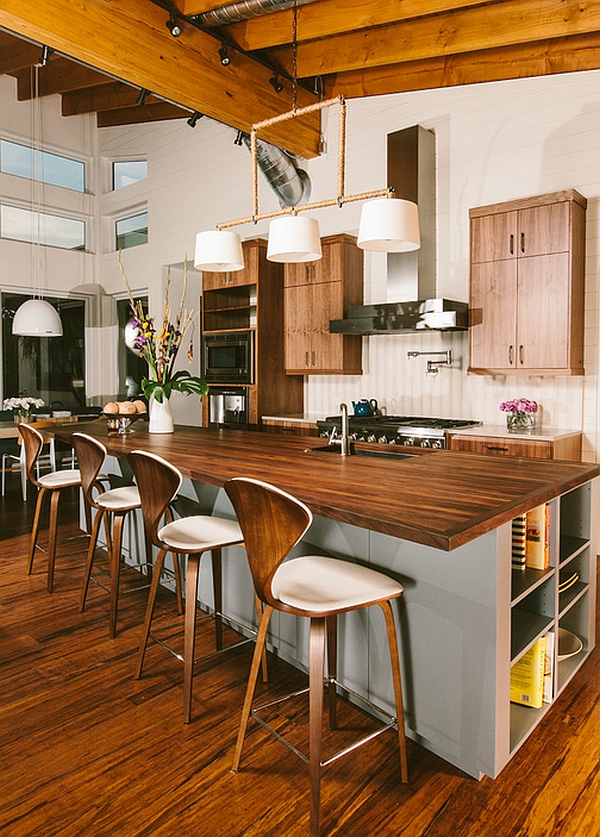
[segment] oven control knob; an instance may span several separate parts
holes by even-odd
[[[382,444],[387,444],[388,442],[387,436],[383,435],[379,437],[377,441]]]
[[[376,442],[377,440],[377,438],[375,434],[369,434],[367,438],[367,441],[370,442]]]
[[[407,437],[406,439],[405,437],[403,444],[406,446],[413,446],[415,445],[415,441],[414,437]]]
[[[432,446],[432,442],[428,439],[423,439],[421,443],[421,446],[427,448]]]
[[[350,439],[355,441],[359,439],[359,437],[357,433],[356,432],[352,432],[350,435]]]
[[[392,445],[393,445],[397,444],[397,440],[398,439],[394,438],[390,440],[389,439],[389,444]]]
[[[432,447],[435,448],[440,449],[444,447],[443,443],[441,440],[437,440],[432,443]]]

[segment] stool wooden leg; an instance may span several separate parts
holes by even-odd
[[[199,566],[202,553],[188,555],[186,574],[184,646],[184,684],[183,707],[184,723],[191,723],[191,709],[195,651],[197,596]]]
[[[264,652],[267,633],[271,617],[274,609],[269,605],[265,605],[260,618],[259,626],[245,697],[232,766],[232,771],[236,773],[239,769],[242,753],[244,740],[249,720],[255,688]]]
[[[387,630],[394,687],[398,733],[398,739],[401,768],[401,778],[403,783],[408,783],[408,771],[403,706],[401,675],[397,637],[391,601],[379,602],[384,614]]]
[[[50,504],[49,534],[48,555],[47,582],[47,593],[53,592],[54,571],[55,563],[59,504],[61,492],[60,490],[51,491]]]
[[[262,670],[262,679],[263,683],[268,683],[268,665],[266,649],[266,645],[263,646],[261,670]],[[255,602],[257,621],[259,624],[262,617],[263,609],[263,605],[261,600],[255,592]]]
[[[326,635],[324,618],[311,618],[310,623],[309,646],[309,769],[311,798],[310,813],[310,837],[319,837],[320,780],[321,776],[321,767],[324,671],[325,647]]]
[[[96,515],[93,521],[91,529],[90,538],[86,560],[84,580],[80,598],[79,612],[83,612],[85,606],[93,564],[98,535],[102,519],[105,514],[103,511],[97,511]]]
[[[114,513],[112,531],[112,540],[111,549],[109,554],[111,581],[109,635],[111,639],[116,637],[118,603],[120,575],[122,536],[125,517],[125,513]]]
[[[183,601],[182,594],[181,571],[178,552],[173,552],[172,555],[175,579],[177,610],[179,615],[183,615]],[[157,571],[155,565],[154,572]]]
[[[335,682],[333,682],[337,676],[337,614],[326,618],[327,657],[328,679],[329,677],[328,693],[329,725],[331,730],[337,730],[337,695]]]
[[[38,534],[43,501],[46,491],[44,488],[40,488],[38,494],[32,527],[28,560],[28,574],[32,574],[32,570]]]
[[[213,585],[213,592],[215,616],[215,634],[216,650],[221,651],[223,647],[222,606],[222,550],[219,548],[212,550],[211,554]]]
[[[142,641],[139,649],[135,679],[140,679],[142,674],[142,669],[150,631],[156,597],[158,590],[163,562],[166,554],[166,550],[160,550],[155,561],[153,576],[149,593],[144,623]]]

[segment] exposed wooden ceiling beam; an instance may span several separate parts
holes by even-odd
[[[80,90],[69,91],[62,95],[62,116],[69,116],[98,111],[107,111],[136,106],[140,91],[136,88],[122,82],[115,81]],[[146,98],[145,106],[158,103],[157,99],[151,94]],[[181,117],[185,116],[187,112],[179,108]]]
[[[533,45],[517,45],[498,50],[485,50],[464,55],[456,55],[342,73],[329,77],[326,92],[327,96],[343,95],[349,99],[354,98],[470,84],[588,70],[600,68],[600,32],[579,36],[539,42]]]
[[[299,43],[297,51],[298,76],[303,77],[349,71],[427,59],[438,59],[447,56],[491,49],[499,49],[520,44],[588,33],[600,30],[600,3],[582,3],[577,0],[503,0],[499,2],[370,29],[331,37],[324,41]],[[289,72],[293,62],[292,47],[271,50],[271,55]]]
[[[107,127],[175,119],[180,119],[192,115],[176,106],[163,102],[153,104],[147,104],[143,106],[128,108],[121,108],[114,110],[97,112],[97,127]]]
[[[38,95],[44,96],[60,94],[66,91],[94,86],[106,80],[106,76],[93,69],[75,63],[59,56],[53,56],[50,63],[46,66],[38,68]],[[29,68],[13,73],[18,83],[17,93],[19,101],[30,99],[33,94],[31,73]]]
[[[42,3],[26,3],[21,0],[3,0],[0,9],[0,26],[43,44],[114,77],[151,91],[168,101],[202,113],[241,130],[249,131],[253,124],[291,110],[293,103],[290,85],[278,94],[269,83],[272,71],[244,54],[230,49],[231,63],[226,67],[222,65],[218,53],[219,41],[188,24],[180,38],[174,39],[167,31],[165,11],[147,0],[86,0],[85,4],[72,0],[46,0]],[[293,120],[277,123],[264,132],[264,138],[294,153],[307,157],[317,156],[320,136],[320,114],[315,112]],[[297,104],[299,108],[314,102],[317,97],[300,88],[297,93]]]
[[[22,69],[30,67],[38,61],[40,56],[40,49],[38,45],[27,43],[29,42],[16,40],[11,36],[4,33],[0,33],[0,74],[9,74]]]

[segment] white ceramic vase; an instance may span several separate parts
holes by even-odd
[[[149,404],[149,419],[148,432],[158,434],[174,433],[174,424],[170,400],[164,396],[162,402],[157,401],[152,394]]]

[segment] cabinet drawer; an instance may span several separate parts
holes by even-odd
[[[450,437],[449,450],[457,450],[494,455],[518,456],[548,459],[553,458],[553,443],[549,441],[527,440],[520,439],[508,440],[502,437],[479,437],[454,435]]]

